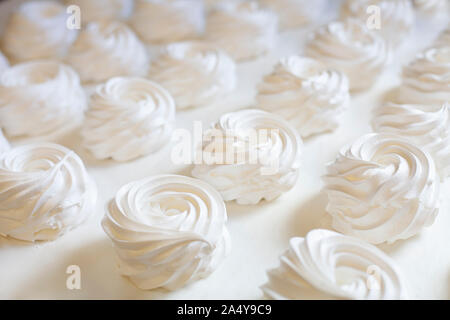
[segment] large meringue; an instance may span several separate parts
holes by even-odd
[[[343,235],[329,230],[319,229],[314,229],[307,234],[305,238],[295,237],[290,239],[289,248],[280,258],[281,262],[279,267],[268,272],[269,280],[262,288],[265,294],[272,299],[337,299],[382,300],[403,299],[407,297],[405,282],[403,276],[393,260],[377,247],[356,238]]]
[[[348,79],[343,73],[329,69],[321,63],[313,59],[295,56],[280,59],[273,72],[265,77],[258,87],[257,104],[260,108],[280,115],[291,122],[299,131],[301,136],[305,137],[322,132],[334,130],[338,125],[337,116],[347,105],[350,97]]]
[[[378,244],[386,241],[390,243],[400,239],[406,239],[420,232],[423,227],[432,225],[438,213],[439,181],[434,162],[431,156],[406,140],[397,136],[385,134],[367,134],[355,142],[349,149],[341,151],[335,162],[329,165],[327,169],[327,174],[324,178],[329,201],[327,208],[328,213],[333,217],[333,227],[342,233],[358,237],[371,243]]]
[[[130,24],[142,40],[147,43],[166,43],[197,38],[203,34],[205,26],[205,13],[203,1],[197,0],[136,0],[134,13],[130,19]]]
[[[72,151],[60,145],[45,143],[20,146],[12,149],[4,154],[0,159],[0,234],[27,241],[46,240],[53,240],[73,228],[81,224],[94,209],[97,197],[97,189],[95,183],[88,175],[81,159]]]
[[[4,52],[13,62],[38,59],[62,58],[66,53],[68,48],[75,40],[79,30],[70,30],[66,25],[69,16],[66,12],[66,7],[55,1],[30,1],[24,3],[11,15],[3,33],[2,46]]]
[[[118,267],[121,274],[128,277],[135,285],[142,289],[152,289],[162,287],[172,291],[211,274],[223,260],[230,250],[230,241],[228,232],[225,226],[227,219],[226,207],[219,194],[209,185],[199,180],[177,175],[160,175],[129,183],[122,187],[108,206],[108,211],[102,222],[103,228],[112,241],[118,256]]]
[[[64,131],[80,123],[83,118],[84,111],[87,107],[87,101],[77,73],[69,66],[53,61],[34,61],[15,65],[6,70],[0,78],[0,125],[9,136],[19,136],[23,135],[34,136],[48,135]]]
[[[196,164],[192,172],[193,176],[207,181],[221,193],[225,201],[235,200],[240,204],[255,204],[264,199],[268,201],[273,200],[292,188],[296,182],[299,170],[302,141],[295,129],[284,119],[276,115],[261,110],[247,109],[222,115],[217,123],[210,129],[205,131],[200,149],[196,155]],[[200,153],[202,160],[199,164],[198,157]]]
[[[385,67],[388,59],[388,50],[384,40],[378,35],[368,30],[365,25],[357,20],[351,19],[343,21],[333,22],[325,26],[318,28],[314,34],[313,38],[306,47],[306,54],[321,61],[329,67],[343,72],[348,76],[351,90],[358,91],[365,90],[372,86]]]
[[[207,20],[207,26],[206,39],[217,46],[223,49],[236,60],[241,60],[253,58],[264,54],[274,46],[278,23],[276,14],[268,10],[260,9],[256,1],[232,1],[218,5],[209,14]]]
[[[143,78],[128,78],[116,77],[97,87],[96,93],[91,97],[90,108],[87,113],[83,132],[83,145],[93,153],[96,158],[103,159],[110,157],[118,161],[126,161],[156,151],[169,141],[175,120],[175,103],[169,93],[159,85]]]
[[[83,23],[87,23],[95,21],[108,20],[124,20],[128,18],[132,13],[134,5],[134,0],[68,0],[64,0],[67,6],[71,5],[75,5],[79,7],[81,12],[81,19]]]
[[[5,137],[4,138],[3,132],[0,128],[0,155],[4,153],[5,152],[10,149],[10,147],[9,143]]]
[[[0,77],[2,73],[9,67],[9,63],[7,59],[2,53],[1,51],[0,54]]]
[[[132,30],[123,23],[116,21],[104,21],[89,23],[85,29],[81,32],[79,37],[69,52],[68,61],[79,73],[83,82],[92,82],[96,83],[104,81],[112,77],[119,76],[144,76],[148,73],[149,59],[145,46],[134,33]]]
[[[181,42],[170,44],[166,49],[164,54],[159,57],[152,65],[149,73],[149,77],[168,89],[175,99],[177,108],[181,109],[189,107],[196,107],[208,104],[230,92],[236,87],[236,70],[234,61],[224,52],[207,44],[196,42]]]

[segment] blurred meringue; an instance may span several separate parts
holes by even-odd
[[[5,152],[10,149],[10,147],[9,143],[5,137],[4,138],[3,132],[0,128],[0,155],[4,153]]]
[[[9,67],[9,63],[7,59],[2,53],[0,50],[0,77],[2,73]]]
[[[125,20],[132,14],[134,5],[134,0],[69,0],[65,0],[65,4],[68,6],[71,5],[75,5],[79,7],[81,11],[81,16],[83,24],[96,21],[107,20]]]

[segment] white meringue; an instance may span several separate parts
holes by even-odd
[[[33,61],[15,65],[6,70],[0,78],[0,125],[10,137],[25,135],[32,136],[40,136],[53,134],[67,130],[79,124],[83,120],[84,111],[87,107],[87,100],[77,73],[69,66],[53,61]]]
[[[292,188],[297,180],[299,170],[302,145],[302,141],[295,129],[284,119],[274,114],[255,109],[247,109],[222,115],[217,123],[209,130],[205,131],[202,144],[199,151],[202,158],[201,164],[197,162],[192,171],[193,176],[207,181],[221,193],[225,201],[235,200],[240,204],[255,204],[264,199],[268,201],[273,200]]]
[[[205,11],[203,1],[199,0],[136,0],[134,13],[130,19],[130,24],[142,40],[147,43],[166,43],[180,41],[197,38],[203,34],[205,26]]]
[[[359,91],[367,89],[372,86],[382,72],[387,62],[389,53],[385,42],[381,37],[367,29],[366,26],[357,20],[349,19],[348,20],[329,23],[328,25],[318,28],[306,48],[306,54],[311,57],[321,61],[329,67],[345,73],[349,77],[350,89],[354,91]]]
[[[88,175],[81,159],[72,151],[60,145],[45,143],[20,146],[12,149],[4,154],[0,159],[0,234],[27,241],[48,240],[53,240],[75,227],[81,224],[94,209],[97,197],[97,189],[95,183]]]
[[[69,0],[65,0],[65,3],[67,6],[71,5],[75,5],[79,7],[81,12],[81,19],[83,24],[95,21],[108,20],[125,20],[132,14],[134,6],[134,0]]]
[[[244,2],[234,1],[219,4],[210,13],[207,18],[206,40],[223,49],[235,60],[243,60],[253,58],[264,54],[274,46],[277,32],[277,16],[272,12],[268,10],[260,9],[257,2],[253,1]]]
[[[75,40],[78,34],[78,29],[70,30],[66,25],[69,16],[66,12],[66,7],[55,1],[31,1],[24,3],[11,15],[3,33],[2,44],[3,52],[13,61],[17,62],[38,59],[53,59],[62,58],[66,53],[69,47]]]
[[[0,54],[0,77],[2,73],[9,67],[9,63],[7,59],[2,53],[1,51]]]
[[[207,276],[215,270],[229,252],[231,246],[228,232],[225,226],[227,219],[226,207],[219,194],[209,185],[199,180],[183,176],[173,175],[160,175],[129,183],[122,187],[110,203],[102,224],[103,228],[112,241],[118,256],[118,267],[121,274],[129,278],[137,287],[147,290],[162,287],[170,290],[174,290]]]
[[[267,75],[258,86],[257,105],[264,110],[278,114],[292,123],[298,130],[301,136],[305,137],[322,132],[334,130],[338,125],[338,115],[347,105],[350,100],[348,79],[343,73],[329,69],[321,63],[313,59],[296,56],[291,56],[281,59],[271,74]]]
[[[85,29],[81,32],[79,37],[71,49],[68,56],[67,61],[78,71],[83,82],[92,82],[96,83],[104,81],[112,77],[119,76],[144,76],[148,73],[149,59],[146,48],[132,30],[123,23],[116,21],[104,21],[96,23],[89,23]]]
[[[2,154],[10,149],[10,147],[9,143],[5,137],[4,138],[3,132],[0,128],[0,155],[2,155]]]
[[[281,257],[280,266],[268,272],[269,280],[262,288],[263,292],[272,299],[290,300],[309,299],[337,299],[382,300],[405,299],[407,295],[404,278],[393,260],[382,251],[376,247],[359,239],[343,235],[329,230],[315,229],[307,233],[306,238],[296,237],[290,239],[288,250]]]
[[[118,161],[127,161],[156,151],[162,147],[170,140],[175,120],[175,103],[169,93],[159,85],[143,78],[128,78],[116,77],[97,87],[96,93],[91,97],[90,108],[86,114],[86,120],[82,134],[84,146],[92,152],[96,158],[103,159],[110,157]]]
[[[448,17],[449,4],[448,0],[413,0],[413,4],[416,10],[423,14],[427,16],[434,16],[432,17],[443,15],[447,15]]]
[[[177,108],[182,109],[189,107],[196,107],[203,106],[214,101],[232,91],[236,85],[236,69],[234,61],[224,52],[207,44],[198,42],[181,42],[170,44],[166,49],[164,53],[152,64],[149,74],[149,78],[159,83],[167,89],[173,96],[176,102]]]
[[[428,153],[420,149],[406,140],[397,136],[385,134],[367,134],[356,141],[349,149],[341,151],[335,162],[329,165],[327,169],[327,174],[324,178],[329,201],[327,208],[328,213],[333,217],[333,227],[342,233],[358,237],[369,242],[376,244],[387,242],[391,243],[400,239],[406,239],[420,232],[423,227],[432,225],[439,211],[439,178],[436,172],[434,161]]]

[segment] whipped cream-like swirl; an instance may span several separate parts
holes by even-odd
[[[69,0],[65,0],[66,6],[72,5],[76,5],[81,9],[81,14],[82,24],[87,23],[95,21],[108,20],[125,20],[132,14],[134,5],[134,0]]]
[[[67,130],[81,122],[87,105],[87,100],[83,89],[80,84],[80,80],[76,72],[69,66],[53,61],[33,61],[15,65],[6,70],[0,78],[0,125],[9,136],[19,136],[23,135],[34,136],[40,136],[53,134]]]
[[[202,144],[195,157],[201,156],[202,162],[194,167],[192,175],[208,182],[221,193],[225,201],[235,200],[240,204],[255,204],[264,199],[270,201],[276,198],[293,187],[297,180],[300,164],[302,141],[295,128],[280,116],[256,109],[247,109],[222,115],[217,123],[209,130],[204,132]]]
[[[0,155],[10,149],[10,147],[9,143],[5,137],[4,138],[3,132],[0,128]]]
[[[328,230],[322,229],[314,229],[304,237],[295,237],[290,239],[288,250],[281,256],[279,267],[268,272],[269,282],[262,287],[263,292],[270,298],[283,300],[322,299],[392,300],[407,298],[405,281],[400,271],[393,260],[377,247],[359,239]]]
[[[257,105],[263,109],[280,115],[291,122],[299,131],[302,137],[305,137],[322,132],[334,130],[338,124],[337,117],[346,106],[350,98],[349,91],[349,83],[347,78],[343,73],[329,69],[321,63],[313,59],[296,56],[290,56],[280,60],[272,73],[266,76],[258,86]]]
[[[179,109],[203,106],[214,101],[233,90],[236,84],[236,70],[234,61],[224,52],[214,47],[204,43],[198,42],[181,42],[168,45],[165,51],[152,65],[149,73],[149,77],[164,86],[173,96]]]
[[[128,26],[123,23],[116,21],[102,21],[89,23],[85,29],[81,32],[79,37],[69,52],[68,61],[79,73],[83,82],[92,82],[96,83],[108,80],[109,78],[117,76],[144,76],[148,73],[149,59],[145,46]]]
[[[154,82],[141,78],[116,77],[99,86],[90,101],[90,108],[86,114],[86,119],[82,133],[84,146],[90,150],[96,158],[103,159],[110,157],[118,161],[126,161],[157,151],[169,141],[175,120],[175,104],[170,94],[163,88]]]
[[[207,184],[199,180],[183,176],[173,175],[159,175],[129,183],[121,188],[109,204],[107,213],[102,222],[103,228],[112,241],[118,255],[118,267],[121,274],[127,277],[139,288],[148,290],[162,287],[170,290],[174,290],[207,276],[215,270],[230,250],[231,245],[228,232],[225,225],[227,218],[226,207],[219,193]]]
[[[81,159],[72,151],[60,145],[44,143],[20,146],[7,151],[0,159],[0,234],[27,241],[46,240],[53,240],[73,228],[79,225],[91,214],[94,209],[97,198],[97,189],[95,184],[88,174]]]
[[[342,233],[358,237],[369,242],[376,244],[387,242],[391,243],[397,240],[406,239],[420,232],[423,227],[429,226],[434,222],[439,210],[439,180],[432,157],[427,152],[420,149],[401,137],[387,134],[367,134],[358,140],[346,150],[342,150],[334,163],[330,164],[327,169],[327,174],[324,178],[329,201],[327,210],[333,219],[333,227]]]
[[[1,53],[3,52],[0,52],[0,77],[2,73],[9,67],[9,63],[7,58]]]

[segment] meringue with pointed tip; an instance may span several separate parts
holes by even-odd
[[[95,21],[108,20],[126,20],[132,14],[134,5],[134,0],[65,0],[66,6],[75,5],[80,8],[81,16],[83,24]]]

